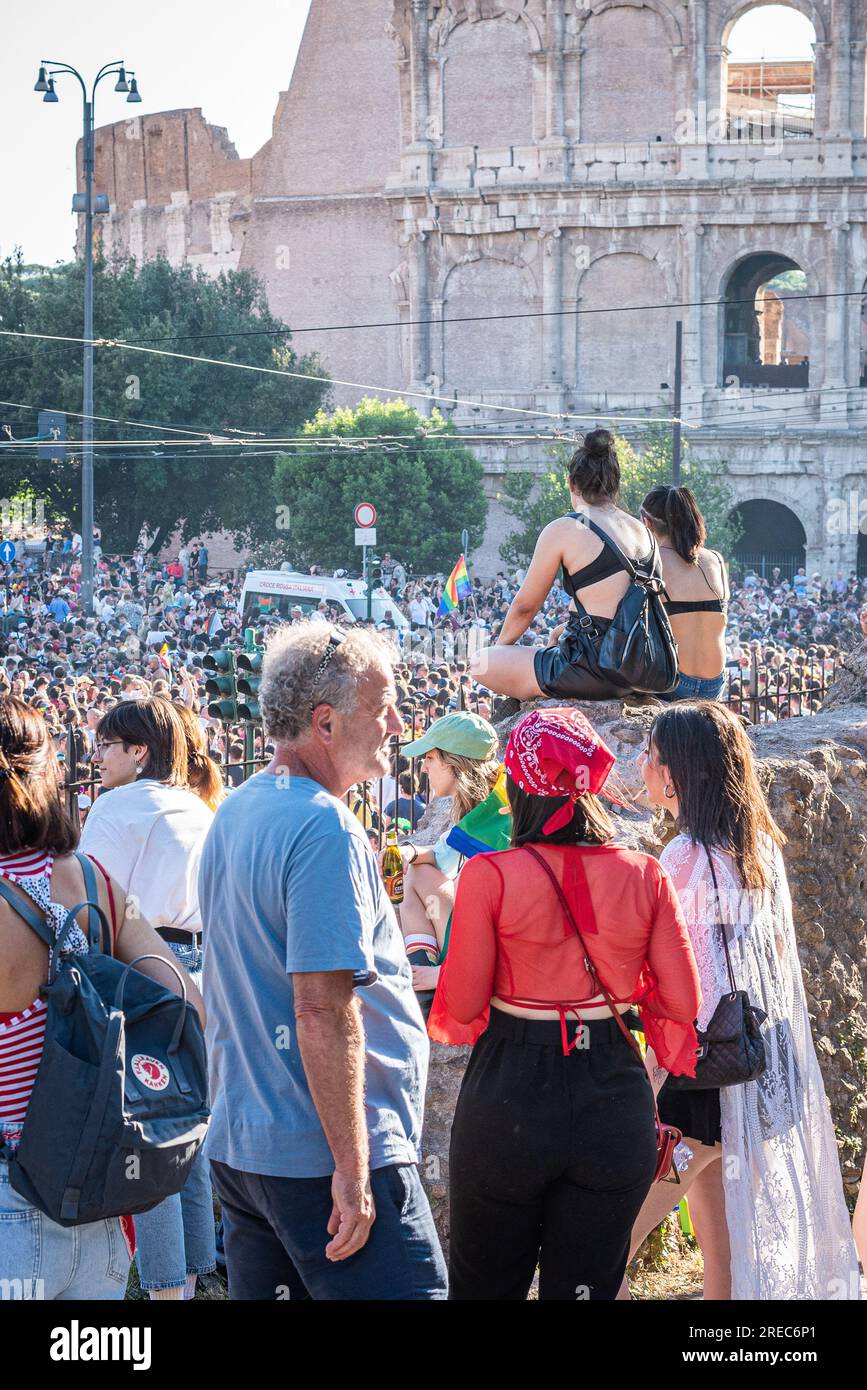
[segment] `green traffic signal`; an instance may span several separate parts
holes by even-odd
[[[261,720],[260,706],[257,700],[250,699],[239,702],[238,707],[239,716],[242,721],[253,722],[257,722]]]
[[[228,649],[218,649],[207,653],[203,658],[203,671],[216,673],[221,672],[226,673],[235,672],[236,654]]]
[[[207,709],[208,717],[228,723],[237,723],[245,717],[240,713],[240,707],[237,701],[233,699],[225,699],[209,702]]]
[[[252,653],[248,652],[243,652],[238,654],[237,663],[239,669],[252,672],[260,672],[262,668],[264,653],[260,650]]]
[[[205,683],[206,694],[213,696],[221,696],[234,698],[237,693],[235,675],[212,675]]]

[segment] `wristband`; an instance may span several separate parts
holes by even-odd
[[[417,858],[419,853],[418,849],[413,843],[408,843],[407,848],[412,850],[412,857],[409,861],[409,865],[413,864]]]

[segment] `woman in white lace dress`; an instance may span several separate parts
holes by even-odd
[[[684,911],[700,975],[703,1002],[696,1026],[705,1029],[721,996],[730,991],[722,934],[725,929],[736,983],[768,1017],[762,1028],[768,1065],[757,1081],[713,1090],[660,1090],[661,1118],[682,1128],[689,1155],[677,1189],[661,1183],[652,1189],[633,1231],[632,1253],[687,1192],[695,1232],[705,1260],[705,1298],[748,1300],[828,1300],[860,1298],[858,1264],[843,1192],[834,1130],[812,1039],[793,924],[791,901],[780,846],[786,841],[771,816],[755,772],[751,747],[740,721],[721,704],[707,701],[674,705],[656,718],[642,760],[642,774],[651,802],[672,814],[679,832],[660,857],[673,880]],[[714,890],[709,854],[713,856],[718,892]],[[653,1076],[656,1059],[647,1058]]]

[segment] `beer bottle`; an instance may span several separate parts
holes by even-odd
[[[403,863],[397,840],[397,832],[395,828],[390,828],[386,835],[386,847],[382,863],[382,873],[387,894],[391,902],[396,905],[402,903],[404,898]]]

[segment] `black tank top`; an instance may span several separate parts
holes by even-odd
[[[613,575],[625,571],[620,559],[611,548],[607,538],[601,530],[597,533],[603,540],[603,549],[594,559],[573,575],[569,575],[563,566],[563,587],[573,600],[576,596],[578,591]],[[641,570],[653,560],[653,549],[647,557],[633,561]],[[586,525],[590,518],[583,518],[583,513],[571,512],[566,515],[578,519],[583,519]]]

